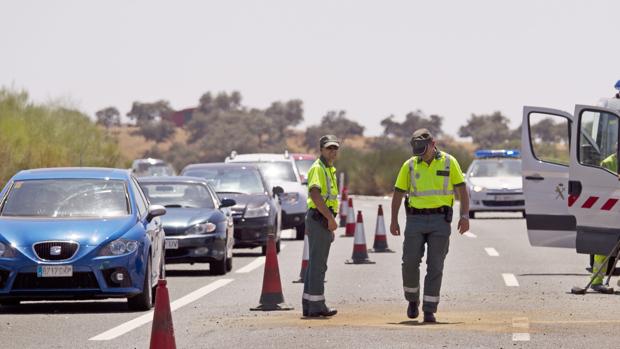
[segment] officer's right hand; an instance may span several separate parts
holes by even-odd
[[[396,222],[392,222],[390,225],[390,230],[391,234],[395,236],[399,236],[400,234],[400,228],[398,223]]]
[[[328,230],[332,231],[333,232],[338,228],[338,224],[334,218],[332,217],[331,216],[328,220]]]

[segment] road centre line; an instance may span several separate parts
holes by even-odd
[[[235,273],[248,273],[263,265],[265,262],[266,256],[262,256],[257,258],[243,267],[235,271]],[[281,244],[281,248],[280,246],[281,252],[286,246],[285,244]]]
[[[530,334],[528,333],[513,333],[512,340],[515,341],[530,341]]]
[[[490,256],[495,257],[499,256],[499,254],[496,249],[495,249],[491,247],[486,247],[488,248],[485,248],[486,253]]]
[[[512,338],[513,341],[530,341],[530,337],[529,330],[529,321],[527,317],[517,317],[512,319],[512,325],[515,330],[522,331],[520,332],[514,332]]]
[[[463,235],[469,238],[477,238],[477,234],[476,236],[475,234],[468,231],[468,232],[463,233]]]
[[[153,309],[147,313],[134,319],[124,323],[107,331],[88,339],[94,341],[100,341],[111,340],[131,331],[148,323],[153,321]],[[219,279],[176,300],[170,304],[171,311],[174,311],[205,296],[206,295],[234,281],[234,279]]]
[[[507,286],[511,287],[515,287],[519,286],[518,280],[516,278],[514,274],[508,273],[503,273],[502,276],[506,285]]]

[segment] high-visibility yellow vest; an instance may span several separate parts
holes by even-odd
[[[313,164],[308,171],[308,194],[312,188],[319,188],[322,196],[328,208],[331,208],[334,213],[337,213],[339,205],[338,200],[338,189],[336,177],[336,170],[334,166],[326,167],[319,157]],[[309,194],[307,201],[308,208],[317,208]]]

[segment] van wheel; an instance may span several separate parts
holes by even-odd
[[[469,211],[469,218],[471,219],[475,219],[475,211]]]
[[[142,292],[140,294],[127,298],[129,309],[133,310],[142,311],[150,310],[152,308],[154,299],[153,294],[153,288],[151,277],[151,257],[149,256],[146,270],[144,280]]]
[[[305,230],[305,223],[302,224],[295,227],[296,231],[296,240],[304,240]]]
[[[281,241],[279,238],[278,241],[276,243],[276,253],[279,254],[281,249]]]

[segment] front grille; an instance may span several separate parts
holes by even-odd
[[[523,195],[523,192],[515,192],[517,191],[509,192],[503,192],[499,191],[501,192],[487,192],[487,195]]]
[[[42,242],[34,244],[33,248],[36,254],[40,259],[45,260],[49,260],[53,261],[64,260],[68,259],[74,256],[78,249],[79,244],[75,242],[59,241],[54,241],[50,242]],[[57,252],[60,248],[59,254],[52,254],[53,252]]]
[[[95,275],[91,272],[74,272],[72,277],[37,277],[37,273],[19,273],[13,285],[13,290],[25,290],[48,289],[98,289],[99,287]]]
[[[180,249],[170,249],[166,250],[165,255],[165,257],[172,257],[170,258],[178,257],[182,257],[188,255],[188,253],[187,249],[183,248],[178,248]]]
[[[5,287],[6,285],[6,283],[10,274],[10,272],[6,270],[0,270],[0,289]]]
[[[482,203],[486,206],[497,207],[517,206],[521,206],[525,205],[525,201],[523,200],[503,201],[484,201],[483,199]]]

